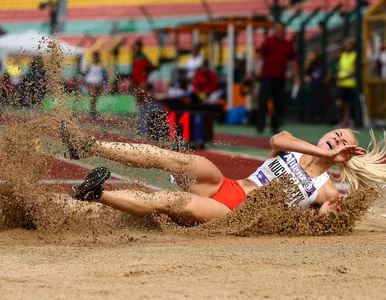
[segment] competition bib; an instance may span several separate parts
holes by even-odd
[[[317,189],[312,179],[303,169],[300,165],[294,154],[290,152],[285,152],[274,158],[268,160],[253,174],[249,178],[251,179],[259,185],[266,185],[272,180],[280,177],[286,174],[291,174],[291,181],[294,185],[289,191],[291,198],[290,205],[297,205],[303,207],[311,205],[314,201],[316,197],[316,193]]]

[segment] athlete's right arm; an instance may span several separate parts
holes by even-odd
[[[365,154],[366,150],[356,145],[345,145],[343,144],[338,147],[331,150],[321,148],[308,142],[304,141],[293,136],[289,132],[283,131],[271,137],[270,143],[272,148],[270,158],[278,155],[282,152],[296,152],[326,159],[331,161],[335,163],[343,163],[350,158],[346,156],[356,156]]]

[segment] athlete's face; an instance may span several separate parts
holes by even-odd
[[[323,149],[332,150],[342,146],[354,145],[358,146],[358,143],[355,136],[353,132],[348,129],[337,129],[335,130],[330,132],[324,135],[319,141],[317,145]]]

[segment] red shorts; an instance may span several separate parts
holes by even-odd
[[[227,206],[229,209],[233,210],[241,203],[246,199],[246,195],[244,190],[238,182],[227,178],[223,176],[222,184],[219,190],[213,195],[210,198]]]

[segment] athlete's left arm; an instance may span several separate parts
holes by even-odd
[[[315,204],[320,205],[316,218],[317,221],[319,221],[323,222],[328,217],[329,213],[333,212],[337,212],[341,210],[341,201],[343,197],[335,187],[334,185],[329,182],[327,182],[325,186],[318,193],[317,200],[316,198]]]

